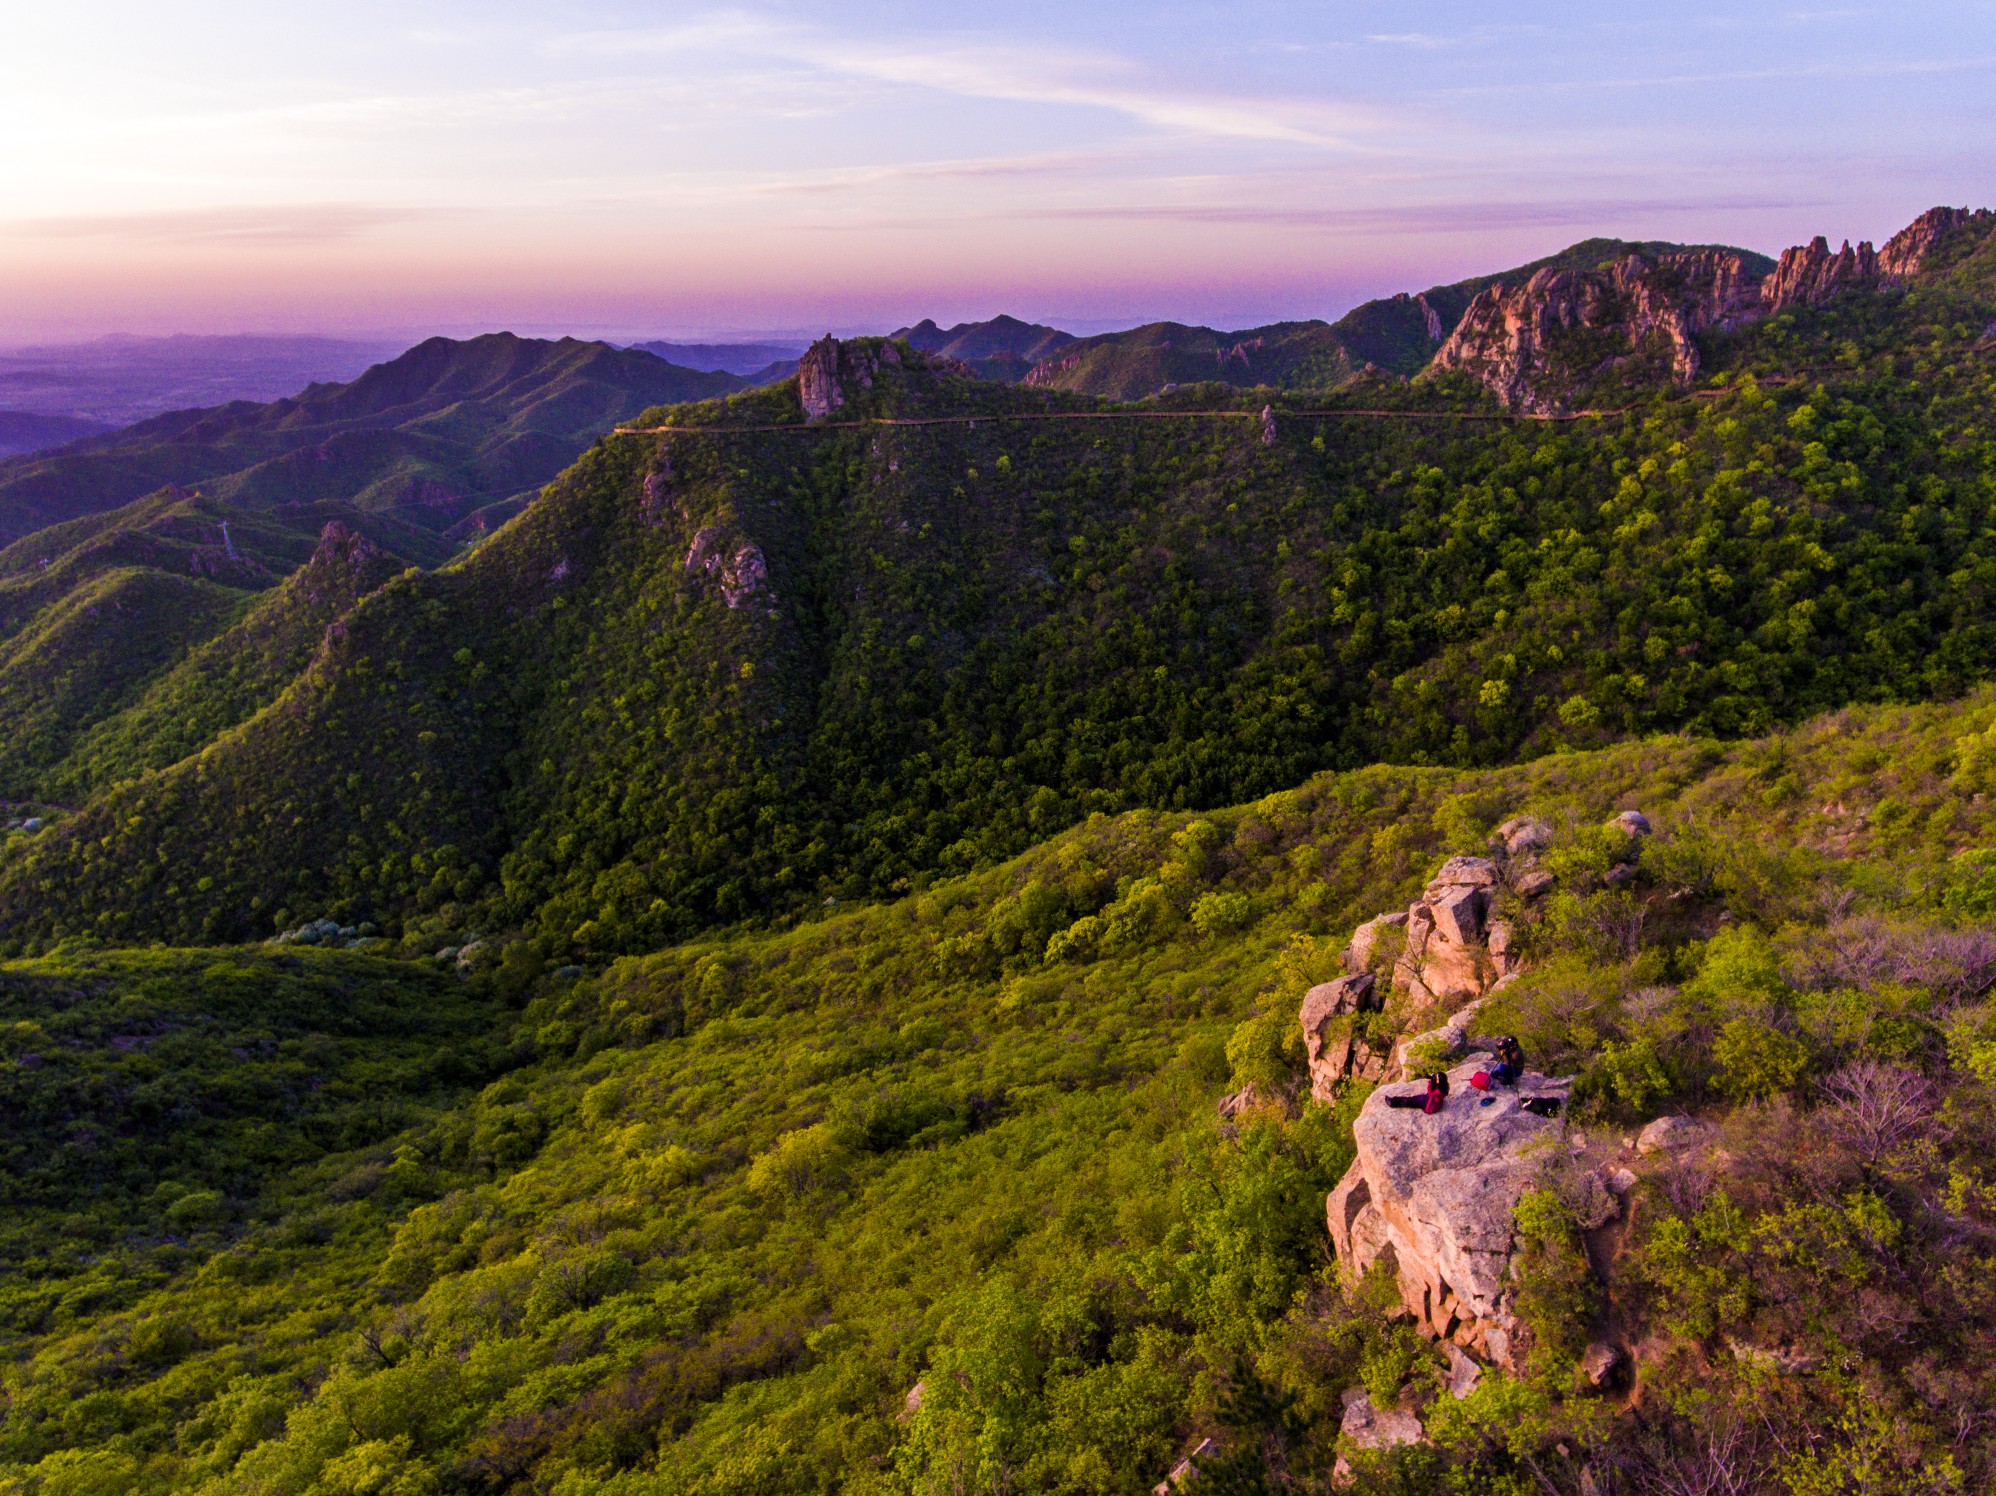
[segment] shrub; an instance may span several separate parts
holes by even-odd
[[[1250,921],[1252,914],[1250,901],[1245,894],[1215,891],[1202,895],[1194,904],[1191,911],[1191,921],[1202,936],[1210,939],[1222,937],[1244,928]]]
[[[1299,1023],[1280,1011],[1247,1019],[1236,1027],[1226,1043],[1226,1056],[1232,1068],[1233,1082],[1238,1087],[1252,1084],[1266,1096],[1274,1096],[1285,1090],[1300,1072],[1305,1059]]]
[[[1511,1267],[1519,1316],[1531,1333],[1531,1362],[1538,1371],[1576,1362],[1591,1338],[1591,1327],[1599,1306],[1599,1289],[1580,1244],[1578,1227],[1570,1209],[1554,1190],[1541,1188],[1527,1191],[1520,1199],[1515,1214],[1517,1246]]]
[[[832,1124],[824,1122],[782,1134],[773,1147],[755,1160],[748,1173],[748,1185],[760,1193],[800,1198],[842,1181],[849,1157]]]
[[[1603,1097],[1622,1115],[1641,1116],[1672,1092],[1673,1084],[1654,1039],[1644,1036],[1625,1043],[1605,1042],[1597,1059],[1576,1086],[1577,1097]]]
[[[1714,1055],[1720,1069],[1722,1088],[1734,1099],[1764,1101],[1793,1088],[1809,1064],[1809,1051],[1802,1042],[1764,1023],[1748,1018],[1735,1018],[1724,1025],[1715,1044]]]

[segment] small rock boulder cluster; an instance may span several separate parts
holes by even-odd
[[[1489,856],[1451,856],[1407,910],[1382,913],[1358,926],[1341,960],[1349,974],[1310,989],[1300,1010],[1313,1096],[1327,1102],[1348,1079],[1382,1080],[1392,1068],[1383,1052],[1365,1042],[1363,1015],[1380,1011],[1386,999],[1373,968],[1390,931],[1404,932],[1403,943],[1390,971],[1397,1006],[1415,1012],[1450,1003],[1465,1005],[1433,1037],[1457,1030],[1449,1051],[1458,1051],[1478,1002],[1517,971],[1519,960],[1510,923],[1492,915],[1500,892],[1526,902],[1538,899],[1554,888],[1555,877],[1541,866],[1539,854],[1551,844],[1551,828],[1540,819],[1520,817],[1506,822],[1494,833]]]
[[[367,922],[356,925],[342,925],[328,917],[306,922],[273,937],[269,943],[275,945],[339,946],[346,948],[356,948],[378,937],[379,931],[375,924]]]
[[[752,543],[737,544],[729,540],[719,526],[706,526],[696,531],[684,564],[686,572],[706,575],[717,580],[728,609],[737,609],[767,583],[768,571],[763,553]]]

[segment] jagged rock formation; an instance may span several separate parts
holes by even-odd
[[[703,573],[718,580],[725,602],[730,609],[736,609],[767,581],[767,566],[761,550],[751,542],[736,546],[726,538],[718,526],[705,526],[696,533],[685,560],[685,571]]]
[[[1618,364],[1641,358],[1667,359],[1671,379],[1687,384],[1701,368],[1697,335],[1710,330],[1730,330],[1784,310],[1821,305],[1842,291],[1872,287],[1916,273],[1935,246],[1955,229],[1996,215],[1939,207],[1921,216],[1876,253],[1868,241],[1832,252],[1825,237],[1784,251],[1772,272],[1758,276],[1738,251],[1699,250],[1655,256],[1631,255],[1590,270],[1543,268],[1521,284],[1500,282],[1479,292],[1429,367],[1464,372],[1479,380],[1512,410],[1542,414],[1563,413],[1578,389]]]
[[[1775,271],[1761,283],[1759,300],[1764,311],[1771,313],[1791,308],[1821,305],[1840,290],[1877,284],[1879,277],[1879,259],[1869,242],[1861,242],[1854,250],[1847,239],[1840,250],[1832,255],[1824,236],[1817,236],[1806,246],[1792,247],[1783,251]]]
[[[1304,1033],[1313,1098],[1327,1103],[1335,1099],[1339,1087],[1349,1078],[1378,1079],[1384,1072],[1383,1058],[1367,1043],[1358,1023],[1360,1015],[1380,1010],[1377,982],[1372,973],[1362,971],[1313,987],[1305,996],[1299,1016]]]
[[[1426,1039],[1441,1039],[1450,1054],[1461,1050],[1480,999],[1519,968],[1510,922],[1491,916],[1498,894],[1505,889],[1520,900],[1540,897],[1554,885],[1553,876],[1538,866],[1537,853],[1550,843],[1550,830],[1542,821],[1520,818],[1505,823],[1493,837],[1492,857],[1452,856],[1407,910],[1382,913],[1358,926],[1341,958],[1348,975],[1309,989],[1300,1008],[1313,1097],[1328,1102],[1350,1078],[1379,1080],[1389,1072],[1388,1054],[1366,1024],[1366,1015],[1381,1012],[1385,999],[1373,967],[1384,967],[1383,941],[1394,931],[1405,936],[1389,970],[1396,1008],[1416,1013],[1446,1002],[1465,1004],[1441,1027],[1406,1042],[1395,1062],[1405,1073],[1404,1050]]]
[[[1387,1107],[1389,1094],[1418,1094],[1412,1086],[1384,1087],[1369,1097],[1353,1127],[1358,1157],[1327,1201],[1327,1222],[1338,1260],[1355,1277],[1384,1261],[1396,1276],[1404,1307],[1424,1330],[1504,1367],[1513,1365],[1514,1312],[1505,1276],[1513,1246],[1515,1206],[1554,1158],[1563,1123],[1524,1110],[1526,1098],[1567,1098],[1571,1081],[1528,1072],[1514,1090],[1501,1090],[1487,1107],[1467,1082],[1488,1056],[1477,1056],[1449,1071],[1453,1093],[1440,1114]]]
[[[1594,271],[1542,269],[1522,285],[1495,284],[1478,294],[1430,367],[1463,371],[1478,379],[1512,409],[1552,414],[1564,409],[1566,391],[1615,363],[1648,353],[1667,357],[1672,377],[1681,383],[1695,377],[1700,364],[1695,335],[1710,328],[1733,328],[1764,314],[1759,283],[1742,255],[1725,251],[1697,250],[1649,260],[1635,254]]]
[[[1878,267],[1884,275],[1899,278],[1909,277],[1921,271],[1935,248],[1958,229],[1971,228],[1984,232],[1996,226],[1996,212],[1988,209],[1970,210],[1965,208],[1937,207],[1929,210],[1892,237],[1877,254]]]
[[[902,362],[895,343],[878,339],[841,341],[828,335],[810,346],[800,360],[798,374],[799,398],[808,419],[820,419],[843,407],[854,392],[871,389],[880,367]]]

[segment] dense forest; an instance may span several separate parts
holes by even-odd
[[[1143,372],[1151,332],[1059,344],[1139,382],[1118,400],[1017,375],[1015,355],[950,329],[1003,377],[904,341],[826,341],[788,382],[683,404],[596,406],[597,440],[513,517],[466,529],[365,488],[279,502],[246,479],[117,496],[0,553],[0,1484],[23,1495],[834,1492],[1384,1491],[1977,1491],[1994,1481],[1996,945],[1996,220],[1931,214],[1917,264],[1699,332],[1692,379],[1643,330],[1557,329],[1530,374],[1561,380],[1554,416],[1509,409],[1472,375],[1421,363],[1485,290],[1679,249],[1603,242],[1336,325],[1406,346],[1256,387]],[[1516,1156],[1497,1248],[1509,1344],[1435,1337],[1402,1255],[1332,1251],[1389,1093],[1468,1052],[1474,1030],[1515,1036],[1564,1109]],[[1454,996],[1421,964],[1416,930],[1461,875],[1483,889],[1447,917],[1485,974]],[[453,451],[497,450],[474,410],[451,406]],[[282,438],[282,422],[244,412],[220,445]]]

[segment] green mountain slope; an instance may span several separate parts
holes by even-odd
[[[462,1105],[208,1199],[159,1192],[164,1223],[87,1263],[53,1256],[14,1276],[0,1462],[30,1488],[294,1492],[445,1489],[637,1493],[997,1490],[1140,1493],[1208,1437],[1203,1479],[1327,1492],[1347,1387],[1419,1413],[1431,1441],[1361,1463],[1373,1487],[1422,1493],[1604,1478],[1663,1483],[1716,1448],[1743,1490],[1867,1474],[1891,1490],[1976,1490],[1996,1471],[1989,1430],[1991,1306],[1973,1287],[1996,1224],[1986,1160],[1996,1132],[1987,1047],[1996,944],[1952,922],[1990,908],[1991,821],[1992,699],[1940,707],[1852,710],[1752,744],[1664,738],[1490,771],[1367,768],[1208,817],[1138,813],[1079,826],[1015,862],[891,904],[620,962],[594,978],[540,977],[516,1027],[539,1060]],[[1343,1285],[1326,1250],[1323,1195],[1351,1159],[1350,1120],[1366,1085],[1323,1107],[1300,1096],[1296,1001],[1330,973],[1355,922],[1411,898],[1439,862],[1520,811],[1547,821],[1561,893],[1515,918],[1528,969],[1491,1012],[1543,1060],[1585,1076],[1574,1133],[1607,1138],[1679,1109],[1724,1126],[1724,1158],[1636,1157],[1634,1221],[1612,1255],[1613,1335],[1644,1358],[1628,1398],[1591,1396],[1576,1364],[1600,1309],[1577,1229],[1554,1193],[1536,1199],[1517,1262],[1528,1367],[1450,1399],[1439,1349],[1394,1320],[1387,1284]],[[1828,1078],[1880,1073],[1918,1084],[1924,1143],[1879,1149]],[[203,984],[255,991],[266,955],[217,956]],[[1626,806],[1645,809],[1657,833],[1633,852],[1597,828]],[[345,956],[299,976],[384,982],[389,964]],[[73,1025],[72,1063],[101,1063],[102,1030]],[[1251,1081],[1264,1101],[1216,1121],[1214,1101]],[[43,962],[7,979],[75,983],[79,973]],[[1381,1042],[1428,1019],[1390,1006]],[[276,1050],[297,1075],[316,1066],[287,1034]]]
[[[32,625],[0,643],[0,738],[0,798],[48,798],[47,771],[64,756],[79,730],[116,712],[136,697],[150,678],[179,659],[192,646],[228,626],[241,615],[244,595],[236,590],[147,569],[108,570],[41,612]]]
[[[393,519],[336,505],[294,505],[259,511],[170,489],[108,514],[70,521],[0,550],[0,781],[13,796],[60,802],[79,801],[98,786],[191,753],[271,699],[302,669],[323,632],[359,595],[351,586],[367,571],[369,586],[404,565],[365,536],[372,534],[434,560],[449,552],[450,543]],[[322,565],[328,535],[370,557],[363,566]]]
[[[452,569],[398,581],[365,599],[277,709],[199,760],[95,802],[0,874],[0,924],[14,940],[72,934],[221,939],[318,913],[433,934],[494,924],[537,931],[563,950],[639,949],[706,925],[895,890],[1001,858],[1091,811],[1223,804],[1294,782],[1320,767],[1378,760],[1484,763],[1666,727],[1741,734],[1847,702],[1952,694],[1985,674],[1991,654],[1987,364],[1962,295],[1876,295],[1877,339],[1923,367],[1917,382],[1863,359],[1781,385],[1736,379],[1580,424],[1459,420],[1455,384],[1366,391],[1365,405],[1397,402],[1404,418],[1288,418],[1278,397],[1272,443],[1253,419],[1022,419],[1106,412],[1075,396],[936,375],[913,353],[859,376],[880,345],[848,344],[847,421],[879,416],[944,424],[796,430],[796,386],[651,416],[704,429],[604,442],[516,522]],[[1740,334],[1737,357],[1810,326],[1823,312],[1784,317]]]
[[[167,766],[193,754],[270,703],[306,668],[328,630],[363,597],[404,569],[402,561],[336,521],[330,521],[312,558],[278,586],[264,593],[235,626],[205,642],[148,686],[142,697],[113,716],[97,717],[88,730],[74,736],[72,749],[62,763],[37,779],[36,788],[44,798],[73,803],[111,782]]]
[[[1295,322],[1226,333],[1174,323],[1162,323],[1078,340],[1062,347],[1024,376],[1031,386],[1098,395],[1117,400],[1143,399],[1170,386],[1213,381],[1240,386],[1272,386],[1288,389],[1331,389],[1348,382],[1357,368],[1336,332],[1324,322]]]
[[[506,517],[604,431],[650,405],[717,395],[742,386],[736,377],[681,369],[645,353],[570,339],[554,342],[494,334],[464,341],[434,338],[346,384],[313,385],[295,398],[172,413],[60,449],[0,463],[0,542],[76,517],[115,509],[167,484],[199,486],[205,495],[253,507],[334,501],[393,515],[429,531],[480,531]]]

